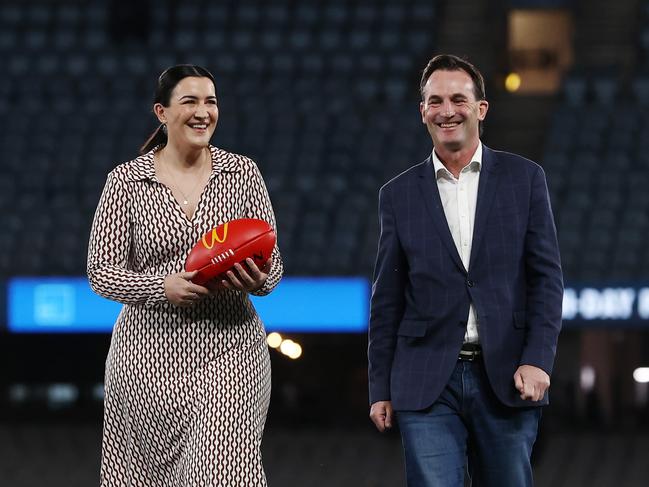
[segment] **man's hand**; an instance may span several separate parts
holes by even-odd
[[[541,401],[550,385],[550,378],[546,372],[537,367],[529,365],[521,365],[514,374],[514,380],[516,389],[520,392],[520,396],[522,400]]]
[[[371,405],[370,416],[371,419],[380,433],[392,428],[393,408],[392,410],[391,401],[377,401]]]

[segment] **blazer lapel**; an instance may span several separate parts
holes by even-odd
[[[474,228],[472,240],[471,254],[469,264],[469,269],[472,268],[486,229],[487,217],[490,211],[498,186],[499,181],[498,174],[500,170],[497,155],[483,144],[483,151],[482,166],[480,175],[476,205],[476,212],[474,222]]]
[[[422,198],[432,218],[432,220],[444,244],[456,265],[464,272],[466,272],[452,237],[444,211],[435,177],[435,173],[431,155],[424,163],[420,165],[419,172],[418,186],[422,194]]]

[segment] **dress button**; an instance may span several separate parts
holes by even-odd
[[[468,287],[473,287],[475,283],[471,280],[467,280],[466,283]]]

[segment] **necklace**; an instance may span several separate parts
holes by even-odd
[[[185,194],[180,185],[178,184],[176,179],[173,174],[166,165],[167,164],[162,163],[161,165],[171,180],[175,189],[177,189],[183,198],[181,203],[185,206],[189,205],[189,201],[194,194],[199,185],[203,179],[203,173],[205,172],[204,168],[199,174],[194,185],[189,193],[190,194]]]

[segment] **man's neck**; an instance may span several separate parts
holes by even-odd
[[[440,161],[455,178],[458,178],[461,170],[471,162],[472,157],[476,151],[479,143],[479,140],[473,145],[469,146],[456,151],[448,150],[442,146],[443,147],[435,147],[434,149]]]

